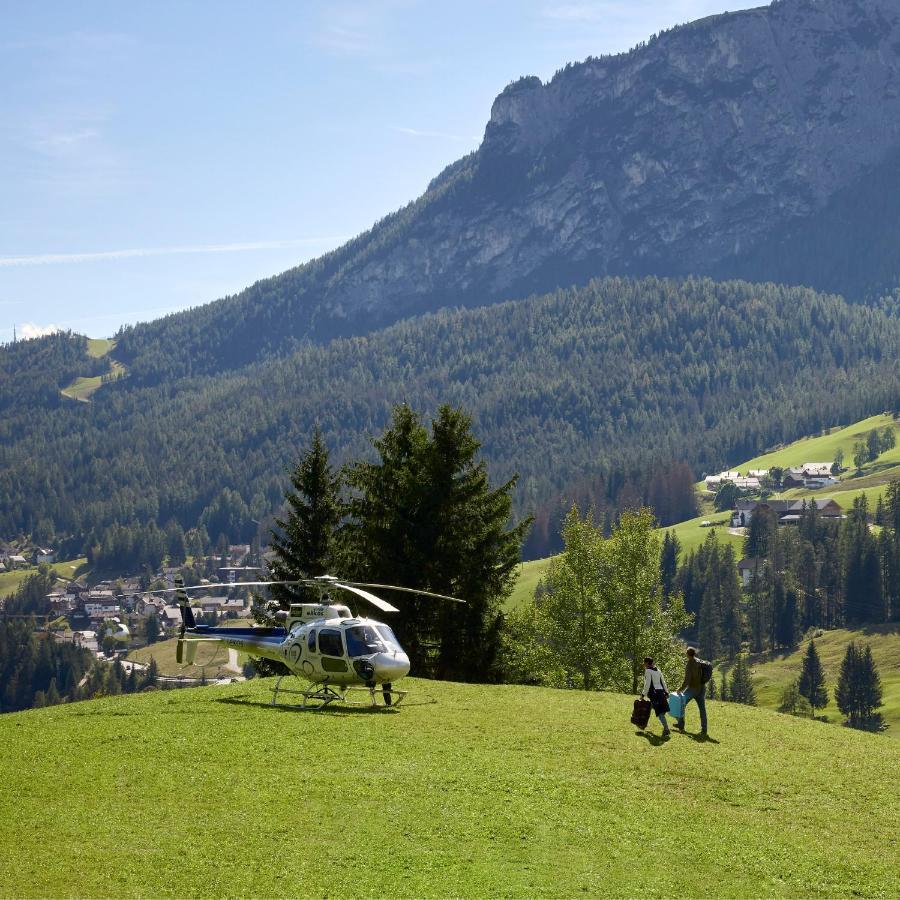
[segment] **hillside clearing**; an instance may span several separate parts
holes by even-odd
[[[87,351],[88,355],[94,358],[101,358],[111,352],[115,347],[117,342],[113,339],[95,338],[87,338]]]
[[[77,378],[69,385],[59,392],[64,396],[79,401],[88,402],[92,396],[103,384],[127,376],[127,368],[117,360],[109,359],[109,371],[104,375]],[[106,355],[103,353],[92,354],[100,357]]]
[[[852,465],[854,443],[861,441],[865,442],[868,433],[874,428],[882,429],[887,425],[897,425],[891,415],[879,414],[851,424],[845,427],[832,430],[827,434],[799,439],[785,446],[730,467],[742,471],[752,469],[768,469],[774,466],[786,467],[799,466],[807,462],[829,462],[833,460],[838,449],[844,450],[844,466]],[[900,448],[895,448],[879,458],[879,462],[891,458],[900,464]]]
[[[0,573],[0,598],[4,598],[13,594],[22,582],[31,575],[37,574],[38,570],[35,566],[24,569],[19,569],[4,573]],[[73,560],[62,561],[52,564],[51,568],[60,576],[67,579],[74,579],[81,569],[88,562],[84,556]]]
[[[900,803],[900,746],[878,737],[728,704],[711,705],[711,742],[678,734],[665,744],[628,724],[631,698],[619,695],[411,681],[408,707],[370,714],[340,708],[316,714],[268,707],[270,681],[128,696],[8,715],[1,718],[0,893],[4,896],[516,896],[779,896],[896,895],[900,889],[894,814]],[[692,849],[680,866],[672,860],[684,845]],[[228,820],[243,827],[204,827]]]
[[[900,624],[874,626],[858,631],[839,629],[824,632],[814,640],[826,675],[830,704],[816,714],[828,716],[830,721],[840,723],[844,718],[838,709],[834,696],[842,659],[851,640],[862,646],[871,645],[874,659],[882,681],[884,706],[880,711],[888,725],[886,736],[900,740]],[[758,704],[771,709],[777,709],[783,689],[801,673],[802,661],[809,643],[805,640],[791,654],[779,653],[761,654],[751,659],[754,687]]]

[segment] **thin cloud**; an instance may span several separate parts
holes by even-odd
[[[444,139],[469,143],[474,141],[476,142],[481,139],[477,136],[467,136],[437,131],[423,130],[400,126],[390,126],[391,130],[395,131],[399,133],[415,137]]]
[[[0,257],[0,267],[34,266],[104,261],[148,257],[193,254],[226,253],[280,249],[313,245],[334,244],[346,241],[345,237],[336,236],[281,240],[245,242],[222,244],[137,248],[93,252],[44,254]]]
[[[58,332],[62,330],[60,326],[53,324],[44,325],[44,326],[29,322],[24,322],[17,326],[17,336],[22,339],[28,340],[44,336]]]

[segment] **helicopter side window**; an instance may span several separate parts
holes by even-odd
[[[323,655],[340,657],[343,656],[343,645],[340,632],[333,629],[323,629],[319,634],[319,650]]]
[[[310,631],[308,636],[307,643],[308,649],[310,653],[316,653],[316,641],[317,633],[314,629]]]
[[[352,658],[384,651],[385,647],[383,642],[374,628],[370,626],[357,626],[345,630],[348,654]]]

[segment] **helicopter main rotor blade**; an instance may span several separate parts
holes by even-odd
[[[385,601],[366,591],[361,592],[354,589],[367,589],[390,590],[459,603],[466,603],[463,599],[424,590],[394,585],[346,581],[339,581],[333,576],[318,576],[320,577],[289,580],[261,581],[226,583],[186,586],[162,589],[152,589],[142,592],[152,594],[167,594],[192,591],[258,587],[267,587],[275,585],[288,586],[304,586],[320,588],[333,587],[351,591],[384,611],[396,612],[398,610]]]
[[[330,583],[333,587],[348,591],[360,597],[369,603],[382,611],[395,613],[400,611],[391,604],[372,594],[356,586],[335,581]]]
[[[138,591],[134,593],[160,594],[206,590],[227,590],[235,588],[256,587],[265,587],[273,585],[310,585],[318,583],[307,579],[302,580],[280,581],[265,581],[216,583],[160,589],[149,589],[145,591]],[[129,595],[119,594],[120,597]]]
[[[386,590],[393,590],[401,592],[415,594],[438,599],[446,600],[459,603],[466,603],[466,601],[459,598],[418,589],[411,588],[394,585],[354,582],[344,582],[344,584],[365,588],[370,588]]]

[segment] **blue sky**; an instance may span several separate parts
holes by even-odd
[[[478,146],[495,97],[509,81],[529,73],[547,79],[567,62],[626,49],[662,28],[721,11],[726,0],[454,0],[372,0],[368,2],[212,2],[0,2],[0,246],[0,342],[11,339],[14,325],[27,336],[54,324],[94,336],[110,336],[120,324],[150,319],[223,296],[329,250],[417,196],[445,165]],[[760,4],[730,2],[731,9]]]

